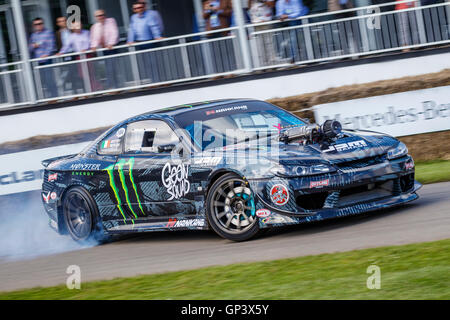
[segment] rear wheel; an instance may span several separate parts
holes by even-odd
[[[230,173],[219,178],[212,186],[207,197],[207,215],[210,225],[215,232],[224,238],[235,241],[245,241],[257,235],[259,231],[258,220],[255,213],[255,206],[253,194],[251,190],[244,180],[236,175]]]
[[[68,191],[63,200],[63,213],[67,231],[74,240],[81,243],[91,240],[102,241],[106,241],[108,238],[106,234],[98,226],[98,212],[96,204],[89,193],[84,188],[76,187]]]

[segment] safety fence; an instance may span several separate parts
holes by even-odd
[[[377,54],[397,50],[406,50],[425,46],[445,44],[449,42],[450,34],[450,2],[421,7],[411,7],[403,10],[383,11],[396,3],[387,3],[382,5],[351,9],[338,12],[312,15],[294,21],[280,22],[272,22],[249,26],[249,30],[254,69],[260,69],[278,67],[294,63],[299,64],[361,56],[367,54]],[[417,5],[418,1],[403,1],[402,3]]]
[[[111,50],[88,51],[0,65],[0,108],[10,108],[30,104],[137,89],[149,86],[164,85],[236,74],[249,73],[258,70],[378,54],[398,50],[407,50],[429,46],[450,44],[450,1],[421,7],[418,1],[405,1],[305,16],[295,20],[279,21],[237,26],[217,31],[204,32],[127,45],[116,46]],[[27,88],[24,71],[29,62],[34,88]],[[405,10],[391,10],[399,3],[409,4]],[[34,102],[30,90],[36,95]]]

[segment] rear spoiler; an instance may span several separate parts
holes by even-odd
[[[44,160],[41,162],[44,167],[46,168],[53,162],[59,160],[65,159],[69,159],[74,157],[78,155],[76,154],[72,154],[74,155],[68,155],[52,158]]]

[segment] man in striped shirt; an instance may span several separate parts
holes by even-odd
[[[31,58],[44,58],[53,55],[56,50],[56,41],[53,33],[45,28],[44,21],[42,18],[37,18],[33,20],[33,28],[34,32],[31,35],[29,41],[29,47]],[[43,92],[45,98],[51,97],[55,97],[58,95],[53,70],[50,68],[41,68],[39,73],[43,87]],[[49,59],[38,61],[39,66],[49,65],[53,62]],[[45,88],[47,92],[44,91],[44,86]]]

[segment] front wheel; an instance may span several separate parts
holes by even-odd
[[[67,231],[74,240],[80,243],[84,243],[93,240],[99,242],[105,242],[109,240],[109,238],[103,231],[98,229],[98,212],[96,204],[88,192],[84,188],[78,187],[74,187],[68,191],[63,200],[63,213]]]
[[[255,207],[253,193],[245,181],[241,178],[234,174],[230,173],[219,178],[212,186],[207,197],[207,217],[211,227],[215,232],[224,238],[234,241],[244,241],[256,236],[259,232],[258,220],[255,213]]]

